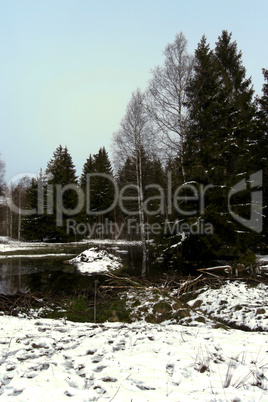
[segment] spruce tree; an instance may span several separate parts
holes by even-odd
[[[236,41],[231,41],[232,35],[224,30],[216,43],[215,52],[221,79],[221,91],[225,94],[224,98],[224,103],[220,109],[225,111],[221,132],[222,146],[223,144],[222,153],[227,176],[233,176],[246,171],[249,173],[250,168],[253,164],[252,146],[254,146],[254,120],[256,113],[256,108],[252,98],[254,93],[250,78],[246,78],[246,70],[242,63],[242,52],[238,51]]]
[[[83,166],[82,175],[81,173],[80,182],[81,188],[85,190],[88,180],[87,181],[88,176],[87,175],[95,172],[95,169],[94,160],[91,154],[90,154],[85,163]]]
[[[60,184],[63,186],[67,184],[77,184],[77,179],[75,167],[70,154],[66,146],[63,149],[62,145],[59,145],[53,154],[53,156],[47,165],[46,173],[48,177],[48,184]]]
[[[82,176],[81,174],[80,182],[82,189],[86,197],[86,203],[81,216],[81,220],[90,224],[99,223],[105,228],[105,218],[112,220],[114,219],[114,209],[103,214],[103,211],[110,209],[114,200],[114,195],[113,174],[110,160],[105,147],[101,147],[97,154],[92,155],[90,154],[83,167]],[[99,236],[103,236],[102,230],[99,230]]]
[[[114,196],[114,188],[112,183],[109,179],[113,180],[112,169],[108,154],[105,148],[106,147],[102,147],[97,154],[93,155],[94,164],[94,173],[98,174],[90,180],[90,210],[94,212],[98,213],[98,221],[103,221],[104,217],[101,212],[109,209],[113,202]],[[106,217],[111,219],[113,216],[112,212],[105,214],[105,218]]]
[[[257,118],[256,131],[256,136],[255,169],[263,171],[263,185],[262,189],[263,193],[263,222],[262,241],[261,246],[264,251],[267,251],[268,229],[268,69],[263,69],[264,82],[262,90],[263,93],[262,97],[258,99],[259,109]]]
[[[48,205],[45,224],[46,228],[47,239],[57,241],[69,241],[78,239],[77,234],[72,232],[68,231],[67,223],[70,215],[62,210],[73,210],[77,207],[78,198],[76,188],[78,188],[78,182],[75,167],[73,163],[72,158],[66,146],[64,148],[60,145],[53,154],[53,156],[47,165],[46,174],[48,179],[47,182],[47,193]],[[60,202],[57,196],[57,186],[63,193]],[[72,185],[75,187],[64,190],[64,186]],[[62,216],[62,222],[58,222],[57,215]],[[76,217],[72,216],[70,217],[73,219]]]
[[[262,112],[263,112],[266,119],[267,121],[268,117],[268,70],[266,69],[264,69],[262,70],[265,82],[262,89],[263,93],[262,97],[259,100],[260,107]]]
[[[256,123],[257,109],[253,97],[254,91],[252,86],[251,79],[246,77],[246,70],[242,62],[242,52],[238,51],[236,41],[232,41],[232,35],[224,30],[216,43],[215,52],[219,66],[222,85],[222,91],[225,91],[225,108],[227,111],[225,125],[222,130],[225,139],[224,144],[223,153],[225,164],[226,177],[225,181],[227,192],[243,179],[247,183],[246,188],[242,191],[238,192],[232,199],[232,209],[240,216],[250,219],[252,211],[251,198],[251,191],[256,189],[257,182],[251,183],[251,176],[258,170],[256,164],[259,140],[256,136]],[[254,229],[240,224],[233,220],[231,225],[235,234],[235,239],[234,244],[237,243],[237,254],[246,254],[255,249],[259,240],[259,236]]]
[[[45,200],[46,178],[42,174],[41,170],[37,179],[32,178],[31,182],[26,191],[26,208],[31,211],[35,211],[29,214],[24,216],[22,222],[22,228],[21,235],[24,240],[34,240],[43,241],[47,238],[46,227],[46,209]]]
[[[187,104],[190,114],[190,123],[185,142],[185,155],[186,175],[188,179],[206,183],[210,181],[211,169],[214,167],[219,156],[215,149],[215,140],[218,135],[219,125],[219,110],[221,107],[221,98],[219,82],[220,79],[215,56],[209,45],[205,36],[203,36],[195,52],[194,75],[190,81],[187,90]]]
[[[129,199],[125,199],[123,203],[124,211],[118,205],[117,212],[117,219],[122,223],[127,221],[127,219],[137,219],[137,216],[135,214],[138,209],[138,203],[136,185],[137,185],[136,178],[136,167],[134,158],[128,156],[124,163],[120,168],[117,173],[117,183],[120,191],[124,190],[123,191],[124,198],[129,197]],[[129,234],[125,233],[125,237]],[[137,238],[139,241],[139,236]],[[125,212],[128,211],[128,213]]]
[[[188,87],[188,97],[187,104],[190,110],[191,119],[185,145],[188,174],[188,178],[195,180],[197,188],[201,184],[210,184],[214,186],[206,195],[206,207],[202,216],[197,217],[213,224],[214,230],[214,236],[191,236],[184,246],[189,255],[196,249],[196,255],[209,257],[226,256],[239,259],[245,249],[250,246],[252,232],[230,218],[228,207],[228,195],[232,187],[243,178],[249,179],[249,175],[254,169],[254,152],[251,154],[254,143],[254,119],[256,112],[253,100],[253,92],[250,79],[246,79],[246,71],[241,61],[242,53],[238,52],[236,42],[231,42],[231,35],[224,31],[216,44],[215,50],[211,51],[204,36],[198,46],[195,55],[195,74]],[[239,215],[251,212],[247,208],[250,198],[250,192],[247,190],[231,198],[234,203],[233,207]],[[245,231],[242,242],[239,232]]]

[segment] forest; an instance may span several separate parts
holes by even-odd
[[[96,154],[89,154],[79,178],[67,146],[59,145],[48,162],[46,169],[35,178],[24,177],[18,183],[4,184],[4,161],[0,162],[1,234],[18,240],[53,242],[72,242],[87,238],[140,240],[143,251],[143,274],[146,275],[146,263],[149,249],[153,249],[154,256],[170,267],[178,263],[206,265],[206,261],[221,260],[254,265],[255,254],[267,250],[268,166],[268,69],[263,69],[264,82],[262,96],[255,96],[251,78],[247,77],[241,52],[232,38],[232,34],[224,30],[218,38],[212,50],[204,35],[198,44],[193,55],[188,52],[187,41],[183,33],[177,34],[173,43],[168,44],[164,51],[164,64],[152,69],[148,86],[143,93],[138,87],[132,94],[119,127],[111,136],[112,144],[110,156],[103,145]]]

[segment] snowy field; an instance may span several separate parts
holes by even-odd
[[[130,324],[116,323],[95,324],[69,322],[64,319],[54,320],[27,317],[22,315],[15,317],[0,315],[0,398],[4,401],[56,401],[112,401],[116,402],[199,401],[228,401],[232,402],[245,401],[268,401],[268,286],[264,284],[249,286],[239,281],[227,281],[217,289],[205,288],[194,293],[193,298],[187,302],[192,313],[178,324],[174,319],[157,324],[146,323],[146,312],[153,311],[153,304],[150,300],[150,289],[143,291],[145,298],[138,307],[135,301],[137,296],[129,292],[127,302],[133,311],[133,317],[140,317]],[[73,262],[85,273],[108,268],[118,265],[121,260],[105,252],[98,253],[96,249],[92,248],[77,256]],[[0,252],[37,249],[39,245],[30,243],[6,242],[3,238],[0,247]],[[223,329],[220,323],[225,321],[248,330],[244,331],[236,329]],[[261,257],[262,265],[267,268],[268,257]],[[159,301],[166,300],[160,291]],[[197,320],[201,313],[205,321]]]
[[[178,325],[172,320],[156,324],[147,324],[145,315],[131,324],[117,323],[94,324],[90,323],[74,323],[63,320],[52,320],[39,318],[0,316],[0,397],[5,401],[122,401],[177,401],[253,401],[268,401],[268,290],[264,283],[252,288],[245,288],[244,283],[236,282],[226,282],[218,291],[206,289],[189,302],[190,307],[198,302],[198,307],[187,320],[184,325]],[[249,331],[217,328],[217,318],[224,318],[228,322],[233,322],[237,325],[248,325]],[[205,323],[198,321],[196,312],[199,310],[210,314]],[[151,309],[149,294],[143,305],[143,312]],[[262,332],[255,331],[260,327]]]
[[[6,401],[113,401],[160,401],[268,401],[268,340],[267,333],[257,333],[218,329],[180,326],[166,323],[156,325],[138,322],[132,324],[108,323],[103,325],[74,323],[55,320],[27,319],[2,316],[0,320],[1,336],[0,340],[1,352],[0,358],[1,398]]]

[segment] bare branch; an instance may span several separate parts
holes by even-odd
[[[174,43],[168,44],[164,52],[166,59],[163,67],[157,67],[152,71],[153,77],[149,84],[148,90],[146,94],[146,110],[151,120],[158,130],[159,139],[164,143],[165,147],[169,146],[171,151],[180,156],[182,168],[183,171],[183,143],[187,126],[188,116],[188,112],[185,106],[186,94],[186,89],[193,72],[193,67],[194,57],[188,54],[187,49],[187,42],[183,34],[176,35]]]

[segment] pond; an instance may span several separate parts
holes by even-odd
[[[102,275],[93,274],[89,275],[82,274],[75,265],[70,265],[66,261],[76,256],[86,249],[93,247],[93,245],[77,244],[71,247],[69,243],[68,245],[55,245],[55,249],[39,249],[37,248],[10,253],[5,256],[1,254],[0,265],[0,294],[5,295],[13,295],[19,293],[41,292],[52,291],[67,291],[73,289],[84,289],[91,286],[97,278],[103,281],[106,277]],[[110,253],[120,256],[124,272],[132,276],[137,276],[141,274],[141,260],[142,256],[140,247],[136,245],[126,246],[118,246],[99,246],[98,248],[104,248]]]

